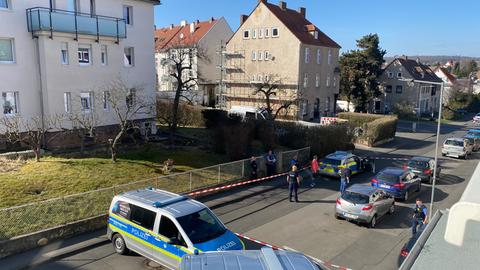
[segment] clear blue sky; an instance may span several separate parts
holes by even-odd
[[[360,37],[369,33],[378,33],[381,40],[381,46],[387,50],[387,55],[391,56],[404,54],[409,55],[456,55],[480,57],[480,0],[402,0],[398,1],[382,0],[291,0],[287,2],[288,7],[295,9],[301,6],[307,7],[307,18],[324,32],[336,41],[343,47],[343,51],[355,48],[355,41]],[[183,18],[190,22],[197,19],[206,20],[212,17],[225,17],[234,32],[238,27],[240,14],[249,14],[255,6],[258,0],[161,0],[163,4],[156,7],[155,12],[155,22],[158,27],[163,27],[172,23],[177,25]],[[277,4],[278,0],[268,2]]]

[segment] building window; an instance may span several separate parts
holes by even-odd
[[[397,73],[397,78],[402,78],[402,73],[400,72]]]
[[[269,29],[270,28],[265,28],[265,30],[264,34],[265,38],[268,38],[270,36]]]
[[[257,53],[258,52],[254,51],[252,53],[252,61],[256,61],[257,59]]]
[[[261,61],[262,61],[264,57],[263,58],[264,55],[262,51],[259,51],[258,54],[258,60]]]
[[[336,87],[337,85],[337,78],[335,75],[333,78],[333,86]]]
[[[245,30],[243,33],[243,38],[245,39],[249,39],[249,32],[250,34],[249,30]]]
[[[268,61],[269,59],[270,61],[271,56],[269,52],[270,51],[265,51],[264,54],[264,60]]]
[[[10,5],[9,1],[11,0],[0,0],[0,9],[10,9]]]
[[[304,80],[303,84],[304,88],[307,88],[308,86],[308,73],[305,73],[304,76]]]
[[[277,28],[272,28],[272,37],[278,37],[279,35],[279,29]]]
[[[134,48],[132,47],[126,47],[124,50],[124,65],[127,67],[133,67],[134,65]]]
[[[327,97],[325,106],[326,106],[325,110],[326,112],[330,111],[330,97]]]
[[[321,64],[321,50],[319,49],[317,49],[317,53],[316,60],[317,64]]]
[[[396,93],[400,93],[399,94],[403,92],[403,86],[399,85],[397,85],[396,88]]]
[[[317,72],[315,80],[315,85],[317,88],[320,87],[320,76]]]
[[[81,108],[82,112],[88,113],[89,111],[90,113],[93,108],[92,95],[92,93],[90,92],[82,92],[84,93],[80,93]]]
[[[101,45],[101,64],[105,66],[106,64],[107,66],[108,60],[107,49],[107,45]]]
[[[110,108],[109,103],[110,97],[110,93],[108,91],[104,91],[103,94],[102,100],[103,106],[103,110],[105,111],[109,111]]]
[[[126,97],[126,104],[127,108],[131,108],[135,105],[136,99],[136,89],[133,88],[129,90],[129,92]]]
[[[307,115],[308,111],[308,100],[304,100],[302,104],[302,115]]]
[[[255,82],[256,80],[256,75],[252,75],[251,80],[251,81]]]
[[[392,72],[388,72],[388,78],[393,78],[393,73]]]
[[[332,61],[332,53],[330,48],[328,51],[328,65],[331,65]]]
[[[71,93],[69,92],[65,92],[64,95],[64,109],[66,113],[71,113]]]
[[[326,86],[329,87],[330,85],[330,76],[327,76],[326,81]]]
[[[257,79],[258,79],[259,82],[263,82],[263,76],[262,75],[258,75]]]
[[[308,64],[310,60],[310,50],[309,48],[305,48],[305,63],[306,63]]]
[[[392,89],[393,89],[392,85],[387,85],[385,90],[387,94],[388,93],[392,93]]]
[[[62,42],[61,45],[61,63],[64,65],[68,65],[69,61],[68,48],[68,43],[64,42]]]
[[[5,115],[14,115],[18,113],[19,113],[19,105],[18,107],[19,99],[19,93],[17,92],[4,92],[2,93],[3,113]]]
[[[264,29],[262,28],[263,29],[259,29],[258,32],[258,38],[263,38],[264,34]]]
[[[257,37],[257,29],[253,29],[252,32],[252,39],[256,39]]]
[[[91,61],[91,57],[90,48],[83,47],[79,47],[78,50],[78,61],[80,65],[90,65]]]
[[[133,7],[129,6],[123,6],[123,17],[127,25],[133,25]]]
[[[436,94],[436,86],[433,86],[431,90],[431,96],[435,96]]]
[[[13,63],[15,59],[14,56],[14,44],[13,39],[6,39],[0,38],[0,63]]]

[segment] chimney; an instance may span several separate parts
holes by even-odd
[[[183,27],[187,25],[187,21],[186,20],[182,20],[180,23],[180,27],[181,26]]]
[[[282,10],[286,10],[287,6],[287,3],[284,1],[279,1],[278,7],[279,6]]]
[[[302,17],[306,18],[306,8],[304,7],[300,7],[298,11],[302,16]]]
[[[198,25],[200,21],[198,19],[197,21],[196,19],[195,24]]]
[[[247,15],[241,15],[240,18],[240,25],[244,25],[242,24],[247,20],[249,16]]]
[[[194,22],[193,22],[191,23],[190,24],[190,33],[194,33],[196,28],[196,26]]]
[[[214,17],[211,17],[209,21],[209,23],[211,23],[215,21]]]
[[[174,24],[170,24],[169,29],[170,27],[170,30],[174,28]]]

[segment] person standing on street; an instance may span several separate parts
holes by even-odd
[[[269,150],[269,151],[266,157],[266,158],[267,176],[271,176],[275,174],[276,168],[276,164],[277,160],[275,155],[272,150]]]
[[[251,180],[256,179],[258,178],[257,169],[258,171],[258,166],[256,160],[256,159],[253,155],[250,160],[251,174],[250,180],[251,178]]]
[[[414,212],[412,222],[412,235],[415,235],[417,231],[417,227],[420,225],[419,229],[421,229],[425,224],[426,226],[428,218],[427,213],[427,209],[420,198],[416,198],[416,203],[414,208]]]
[[[348,166],[347,168],[346,166],[345,171],[346,186],[347,188],[349,184],[350,186],[350,183],[352,172],[350,168]]]
[[[347,172],[345,167],[343,167],[339,169],[340,181],[340,193],[343,194],[346,188],[346,182]]]
[[[298,173],[297,167],[294,164],[291,169],[287,176],[287,182],[289,186],[289,201],[292,202],[292,196],[293,194],[295,198],[295,202],[298,202],[298,188],[300,184],[300,177]]]
[[[316,180],[318,176],[319,170],[318,158],[315,154],[311,163],[312,179],[311,187],[314,187],[315,185],[315,180]]]

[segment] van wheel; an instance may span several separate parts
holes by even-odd
[[[118,233],[113,236],[112,241],[116,253],[117,253],[121,255],[124,255],[128,253],[129,251],[122,236]]]
[[[372,219],[369,224],[369,228],[375,228],[376,224],[376,216],[375,214],[372,218]]]

